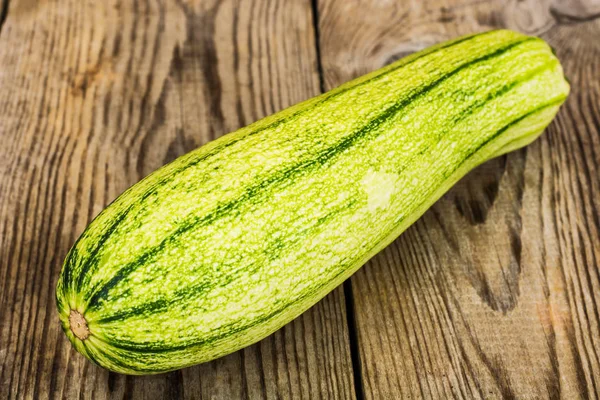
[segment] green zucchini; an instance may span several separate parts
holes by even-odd
[[[464,37],[432,47],[222,137],[167,164],[127,190],[94,219],[68,253],[56,288],[57,306],[64,331],[77,350],[104,368],[126,374],[150,374],[173,370],[214,359],[259,341],[299,315],[354,273],[365,262],[391,242],[467,172],[482,162],[532,142],[551,121],[570,91],[559,62],[548,45],[540,39],[504,30]]]

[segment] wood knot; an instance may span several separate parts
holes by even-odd
[[[88,66],[85,70],[75,74],[72,78],[71,85],[71,93],[75,96],[84,96],[88,88],[100,81],[103,80],[109,81],[115,78],[115,75],[111,61],[103,61],[103,62],[93,65]]]

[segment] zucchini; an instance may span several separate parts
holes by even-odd
[[[177,369],[217,358],[261,340],[308,309],[398,236],[459,179],[478,164],[533,141],[551,121],[570,91],[559,62],[545,41],[503,29],[465,37],[430,48],[227,135],[181,157],[149,175],[123,193],[91,222],[67,255],[56,289],[57,305],[63,329],[78,351],[102,367],[125,374],[152,374]]]

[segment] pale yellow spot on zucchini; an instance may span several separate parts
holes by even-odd
[[[370,169],[363,178],[361,182],[362,186],[368,197],[367,199],[368,203],[367,206],[370,212],[375,212],[379,209],[384,209],[388,207],[392,196],[396,190],[396,185],[398,178],[397,174],[379,171],[375,171],[374,169]]]

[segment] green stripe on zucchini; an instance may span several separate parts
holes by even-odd
[[[159,373],[211,360],[260,340],[304,312],[399,235],[459,179],[481,162],[525,145],[535,139],[551,121],[570,90],[558,61],[544,41],[509,31],[491,31],[435,46],[220,138],[172,162],[131,187],[95,218],[68,253],[57,287],[57,303],[64,331],[78,350],[94,362],[110,370],[131,374]]]

